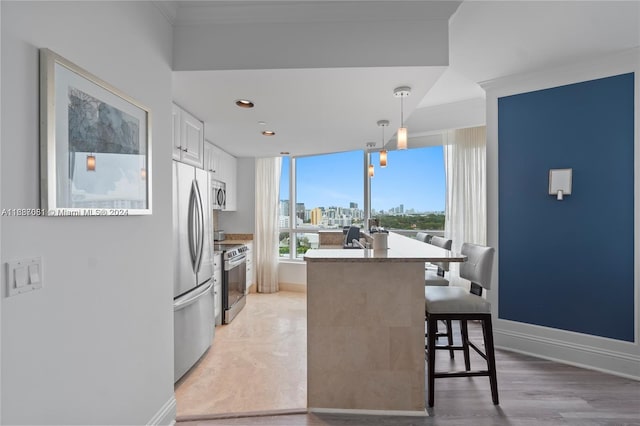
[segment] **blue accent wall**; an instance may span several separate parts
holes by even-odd
[[[610,77],[505,97],[498,99],[499,204],[499,318],[627,341],[634,341],[634,73]],[[560,202],[548,193],[548,172],[555,168],[573,168],[573,193]]]

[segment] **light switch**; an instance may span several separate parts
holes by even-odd
[[[39,263],[33,263],[35,264],[30,264],[28,268],[29,270],[29,283],[32,284],[39,283],[40,281],[40,267]]]
[[[15,261],[6,262],[7,290],[8,297],[23,293],[42,288],[42,261],[40,257],[36,257]]]
[[[14,273],[14,287],[18,288],[27,285],[28,283],[27,266],[19,266],[15,268]]]

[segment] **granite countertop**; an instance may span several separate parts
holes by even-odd
[[[253,234],[236,234],[228,233],[225,240],[218,241],[214,241],[215,244],[225,245],[240,244],[245,244],[253,242]]]
[[[320,262],[436,262],[440,261],[455,262],[462,262],[466,260],[466,256],[454,253],[449,251],[414,239],[390,232],[388,238],[388,250],[360,249],[312,249],[307,251],[304,257],[305,261]]]
[[[219,241],[215,240],[215,244],[225,245],[244,244],[251,243],[254,241],[251,239],[224,239],[226,240]]]

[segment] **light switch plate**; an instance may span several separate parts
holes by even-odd
[[[14,261],[6,262],[6,274],[7,292],[8,296],[13,296],[42,288],[42,262],[41,257],[35,257]]]

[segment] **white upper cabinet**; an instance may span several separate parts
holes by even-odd
[[[177,160],[181,160],[181,156],[182,152],[181,148],[181,122],[180,124],[181,116],[181,109],[176,105],[172,103],[172,129],[173,151],[173,159]]]
[[[224,211],[233,211],[237,210],[237,158],[224,151],[209,141],[205,141],[204,148],[205,153],[204,158],[205,170],[209,170],[211,178],[225,183],[226,200]]]
[[[173,136],[173,158],[182,162],[193,165],[197,167],[204,168],[204,124],[192,115],[174,104],[172,110]]]
[[[220,165],[223,176],[223,180],[226,184],[226,203],[224,211],[233,211],[237,210],[237,158],[223,151]]]
[[[205,140],[204,147],[204,169],[210,172],[212,178],[218,180],[222,181],[221,174],[220,164],[221,158],[223,151],[219,148],[209,141]]]

